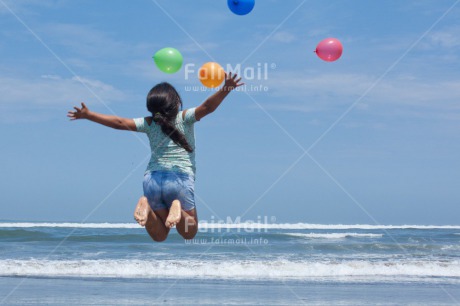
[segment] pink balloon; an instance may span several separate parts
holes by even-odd
[[[343,51],[343,47],[341,43],[338,39],[334,38],[329,38],[322,40],[317,46],[317,47],[315,51],[318,56],[319,57],[323,60],[329,62],[331,62],[335,61],[341,57]]]

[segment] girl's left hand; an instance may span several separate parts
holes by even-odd
[[[68,117],[71,119],[69,120],[86,119],[88,116],[89,110],[84,103],[81,103],[82,108],[75,107],[73,108],[77,111],[69,111],[67,117]]]
[[[225,80],[224,87],[223,85],[224,90],[230,91],[245,84],[246,83],[241,83],[241,76],[239,79],[237,74],[232,75],[231,71],[228,75],[226,72],[225,77],[226,77]]]

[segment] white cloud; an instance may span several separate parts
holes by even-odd
[[[275,105],[266,105],[267,108],[288,111],[315,112],[324,111],[351,104],[359,99],[374,84],[376,76],[361,74],[322,74],[311,76],[307,76],[292,72],[281,74],[272,75],[265,85],[269,86],[270,92],[278,97],[283,97],[286,102]],[[384,79],[375,86],[356,107],[364,111],[374,111],[378,108],[380,112],[383,107],[387,113],[401,112],[405,110],[406,115],[417,116],[430,116],[434,114],[441,115],[447,118],[458,118],[458,114],[453,117],[453,113],[460,113],[460,79],[444,80],[421,80],[412,75],[401,75],[401,77],[395,77]]]
[[[285,31],[277,31],[271,38],[271,39],[277,42],[285,43],[289,43],[294,41],[295,39],[296,41],[296,36],[293,34],[289,32]]]
[[[213,51],[218,49],[220,45],[220,44],[213,42],[198,42],[199,46],[194,42],[191,43],[183,44],[183,45],[178,48],[178,49],[182,54],[187,53],[204,53],[203,49],[207,52]]]
[[[431,34],[428,38],[432,45],[434,47],[451,48],[460,46],[460,27],[454,27],[444,31],[438,31]]]
[[[418,48],[425,50],[439,50],[436,54],[438,56],[448,53],[451,51],[453,51],[457,53],[460,46],[460,26],[449,26],[451,27],[446,27],[440,30],[434,31],[428,34],[426,38],[419,43]]]
[[[316,74],[308,76],[297,72],[291,72],[287,73],[272,73],[267,83],[274,92],[276,94],[292,96],[309,96],[326,97],[332,94],[338,96],[347,96],[356,95],[369,87],[373,79],[374,78],[363,75],[353,74]]]
[[[42,75],[41,78],[46,79],[57,80],[61,80],[61,77],[57,75]]]
[[[106,58],[122,60],[127,57],[142,56],[151,56],[158,47],[156,44],[148,42],[137,42],[135,43],[117,38],[115,34],[99,30],[90,25],[65,23],[51,23],[46,25],[40,26],[37,30],[38,36],[48,36],[45,40],[65,47],[71,52],[87,59],[98,58]]]
[[[61,0],[49,0],[45,1],[37,0],[23,0],[19,1],[15,0],[2,0],[3,3],[0,2],[0,14],[11,14],[10,10],[17,14],[37,15],[36,8],[38,7],[55,8],[61,4]]]
[[[39,78],[22,79],[18,78],[0,77],[0,91],[2,95],[0,103],[1,114],[0,118],[0,122],[20,121],[33,116],[36,120],[44,120],[50,116],[52,112],[58,109],[61,113],[63,108],[68,108],[83,101],[88,102],[88,104],[99,105],[102,103],[108,105],[113,102],[126,100],[127,95],[110,85],[98,80],[93,80],[81,77],[65,78],[55,75],[44,75]]]

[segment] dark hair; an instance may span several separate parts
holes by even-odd
[[[183,148],[188,152],[193,152],[193,149],[185,137],[185,135],[178,130],[175,125],[175,120],[179,111],[182,109],[182,101],[176,89],[170,84],[166,82],[163,82],[153,87],[149,92],[147,96],[147,109],[152,113],[153,121],[160,126],[164,134],[170,137],[175,143]]]

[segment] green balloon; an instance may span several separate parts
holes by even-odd
[[[183,58],[181,54],[177,49],[173,48],[163,48],[155,53],[153,58],[157,67],[163,72],[170,74],[174,73],[180,70],[182,66],[183,62]]]

